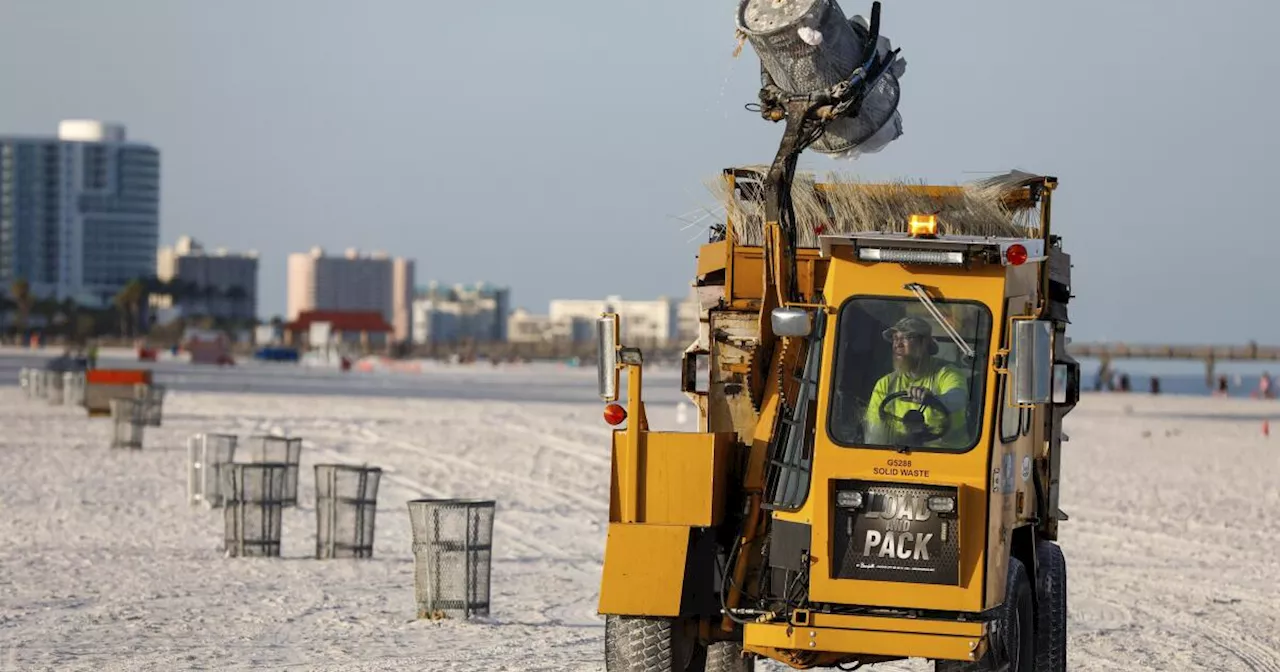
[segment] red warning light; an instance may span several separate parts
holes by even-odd
[[[1006,258],[1009,263],[1014,266],[1019,266],[1026,262],[1028,258],[1028,253],[1025,247],[1021,244],[1014,244],[1006,249]]]
[[[627,418],[627,413],[623,407],[615,403],[611,403],[606,406],[603,413],[604,418],[607,423],[615,426],[623,422]]]

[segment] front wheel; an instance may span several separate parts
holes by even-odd
[[[610,615],[606,617],[605,634],[605,659],[607,672],[704,672],[707,650],[699,644],[696,636],[681,622],[663,618],[627,617]]]
[[[1037,593],[1039,605],[1037,631],[1036,672],[1066,672],[1067,584],[1067,567],[1061,548],[1051,541],[1042,540],[1037,543],[1038,585]]]
[[[953,661],[936,661],[935,672],[1036,672],[1036,625],[1032,585],[1025,567],[1018,559],[1010,557],[1005,600],[992,624],[989,647],[983,658],[975,662]]]

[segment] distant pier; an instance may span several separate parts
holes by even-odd
[[[1132,344],[1116,342],[1099,342],[1095,343],[1070,343],[1067,347],[1070,355],[1077,358],[1093,358],[1101,361],[1103,378],[1111,373],[1111,361],[1115,359],[1177,360],[1204,362],[1205,367],[1206,383],[1211,389],[1214,384],[1215,370],[1217,362],[1247,362],[1280,361],[1280,347],[1259,345],[1255,342],[1239,345],[1186,345]]]

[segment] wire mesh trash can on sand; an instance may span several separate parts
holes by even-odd
[[[190,437],[188,441],[188,491],[189,505],[203,504],[211,508],[221,508],[224,499],[222,489],[223,481],[221,473],[225,466],[234,461],[234,455],[238,440],[237,436],[233,435],[210,433],[202,433]]]
[[[161,385],[140,383],[135,385],[135,398],[142,402],[144,408],[143,415],[145,422],[148,426],[160,427],[162,423],[163,406],[166,390],[165,386]]]
[[[28,372],[29,392],[29,396],[33,398],[44,398],[47,396],[46,391],[47,387],[46,384],[47,378],[44,370],[38,369],[30,369]]]
[[[63,374],[63,399],[66,406],[83,406],[85,399],[85,374],[82,372],[67,372]]]
[[[110,409],[113,425],[113,435],[111,447],[115,449],[127,449],[140,450],[142,446],[145,424],[141,405],[137,400],[116,398],[110,400]]]
[[[282,501],[284,506],[297,506],[298,476],[302,439],[271,435],[259,435],[248,438],[248,461],[255,463],[268,463],[283,464],[289,466],[285,478],[285,489]]]
[[[46,399],[49,404],[61,406],[64,402],[64,376],[63,372],[54,370],[48,370],[44,372],[46,380]]]
[[[353,558],[372,558],[373,552],[377,493],[382,472],[380,468],[331,464],[317,465],[315,469],[317,535],[316,559]]]
[[[230,463],[221,468],[222,492],[224,499],[224,541],[226,555],[230,557],[280,557],[283,502],[290,465],[279,463]]]
[[[415,569],[415,596],[418,618],[468,617],[475,615],[487,616],[489,612],[492,533],[495,503],[491,501],[418,499],[408,503],[412,528]]]

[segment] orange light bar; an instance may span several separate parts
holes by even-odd
[[[912,214],[908,226],[908,232],[911,237],[928,238],[936,237],[938,229],[937,219],[936,215]]]

